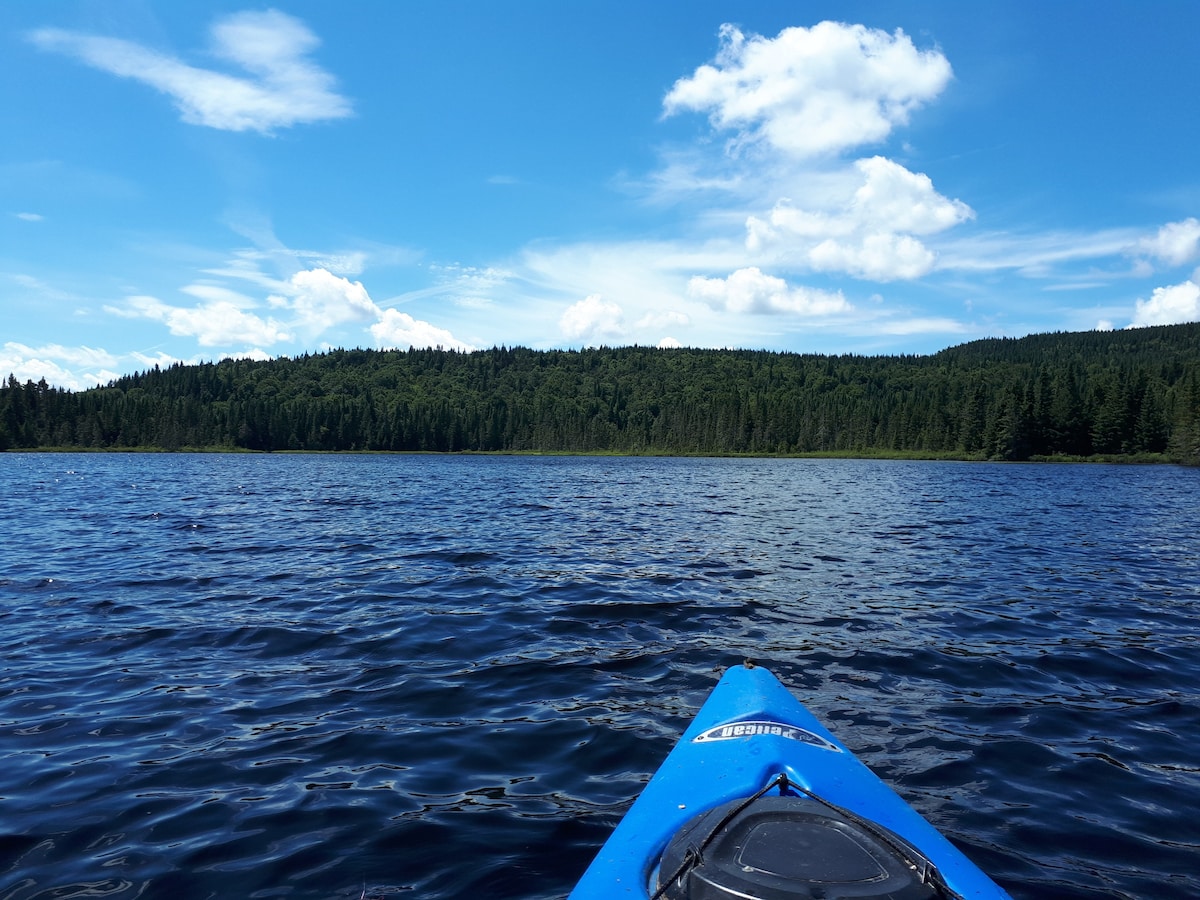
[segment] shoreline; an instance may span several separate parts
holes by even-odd
[[[786,453],[744,453],[701,451],[682,452],[647,450],[641,451],[504,450],[494,451],[465,450],[457,451],[329,450],[254,450],[236,447],[184,447],[173,449],[157,447],[38,447],[34,448],[12,448],[0,451],[0,455],[28,453],[33,454],[206,454],[332,456],[419,456],[464,457],[472,456],[585,457],[751,459],[834,459],[859,460],[1026,464],[1061,464],[1160,465],[1189,466],[1164,454],[1145,453],[1128,455],[1100,454],[1089,456],[1049,455],[1034,456],[1021,460],[1010,460],[982,455],[936,451],[897,451],[875,450],[847,451],[817,451]]]

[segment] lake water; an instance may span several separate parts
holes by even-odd
[[[563,898],[727,665],[749,657],[769,667],[866,762],[1017,898],[1198,898],[1200,880],[1200,469],[857,461],[387,456],[41,455],[0,453],[0,898]]]

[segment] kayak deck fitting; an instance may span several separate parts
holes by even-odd
[[[768,670],[749,663],[727,670],[672,751],[613,832],[570,895],[569,900],[606,900],[623,897],[674,900],[850,900],[956,900],[960,898],[1008,898],[1007,894],[840,743]]]

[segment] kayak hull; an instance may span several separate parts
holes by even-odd
[[[609,900],[622,897],[649,898],[654,891],[658,864],[673,836],[700,813],[753,795],[782,775],[804,795],[809,792],[882,828],[918,850],[952,891],[965,898],[1008,898],[1007,894],[862,763],[765,668],[748,665],[728,669],[672,751],[611,835],[570,895],[569,900]]]

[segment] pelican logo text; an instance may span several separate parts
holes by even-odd
[[[808,744],[831,750],[839,749],[825,739],[805,729],[777,722],[760,720],[724,724],[708,729],[693,740],[698,743],[730,740],[765,735],[775,736]]]

